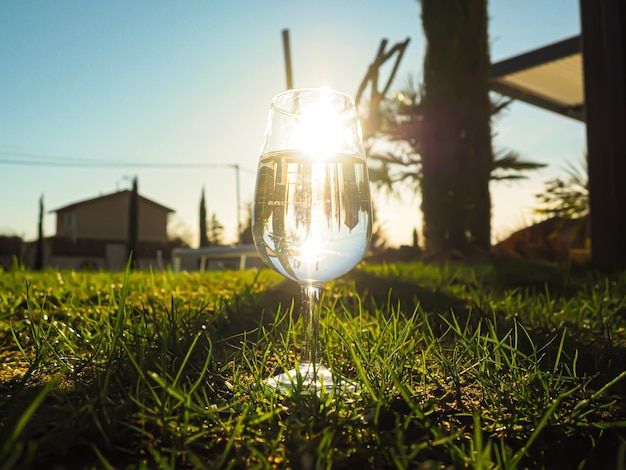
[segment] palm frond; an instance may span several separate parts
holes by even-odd
[[[490,180],[495,181],[517,181],[525,179],[528,179],[528,176],[523,174],[506,174],[500,175],[496,173],[492,173],[490,177]]]
[[[512,98],[506,97],[503,95],[498,95],[498,98],[491,100],[492,104],[491,116],[494,118],[502,115],[502,112],[508,108],[515,100]]]
[[[494,170],[525,171],[536,170],[547,166],[546,164],[523,159],[519,153],[511,150],[504,151],[500,151],[495,153],[492,169]]]

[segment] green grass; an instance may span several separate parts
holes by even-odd
[[[465,468],[624,468],[626,464],[626,274],[603,275],[589,271],[542,266],[440,266],[416,264],[365,265],[325,287],[322,316],[324,354],[336,372],[359,385],[354,393],[282,396],[262,386],[264,379],[293,366],[300,351],[301,325],[297,312],[298,288],[271,271],[184,273],[148,273],[28,272],[17,269],[0,274],[0,468]]]

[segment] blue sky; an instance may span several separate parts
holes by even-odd
[[[418,2],[413,0],[221,1],[216,0],[87,2],[82,0],[66,0],[53,2],[0,0],[0,234],[17,234],[29,239],[36,237],[38,200],[43,193],[46,210],[130,187],[129,177],[138,176],[140,193],[176,211],[171,220],[171,232],[188,234],[196,244],[200,192],[204,186],[209,210],[226,226],[226,240],[234,240],[236,229],[235,165],[240,165],[241,203],[251,202],[257,161],[270,98],[285,88],[281,29],[290,29],[295,87],[326,86],[354,94],[383,37],[393,43],[412,38],[394,87],[400,89],[409,75],[421,78],[424,43]],[[501,238],[530,220],[534,196],[551,176],[562,174],[566,162],[579,163],[585,150],[585,132],[583,124],[521,103],[513,106],[495,125],[496,145],[518,150],[523,157],[550,164],[525,182],[492,185],[495,238]],[[494,62],[579,33],[578,0],[493,0],[489,3],[491,55]],[[410,243],[412,228],[419,225],[419,202],[405,196],[401,202],[380,196],[378,214],[392,243]],[[46,235],[55,234],[55,216],[48,213],[44,221]],[[79,167],[86,160],[109,162],[108,166],[94,168]],[[57,165],[26,164],[36,159]],[[118,163],[138,164],[132,167],[112,166]],[[176,167],[181,164],[206,165],[201,167]]]

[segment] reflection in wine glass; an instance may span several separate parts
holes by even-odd
[[[271,105],[257,176],[252,228],[255,245],[261,257],[267,265],[286,277],[299,283],[301,289],[305,339],[302,360],[296,368],[268,380],[269,385],[282,390],[292,390],[298,385],[309,391],[332,390],[336,385],[329,369],[323,364],[319,341],[320,296],[323,283],[342,275],[354,268],[365,255],[371,235],[371,210],[369,182],[360,127],[353,99],[346,95],[326,88],[289,90],[276,96]]]

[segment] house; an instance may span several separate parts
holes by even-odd
[[[9,269],[21,261],[21,256],[23,244],[22,238],[18,236],[14,236],[0,235],[0,272],[4,269]]]
[[[44,266],[51,266],[62,269],[80,269],[84,268],[118,270],[125,268],[128,258],[129,212],[132,191],[124,190],[110,194],[77,202],[51,211],[56,214],[56,235],[46,239],[44,251]],[[167,227],[169,215],[175,211],[140,195],[138,199],[138,238],[137,255],[140,268],[156,267],[161,269],[165,266],[163,260],[170,260],[173,243],[168,240]],[[25,260],[30,259],[33,253],[25,253]],[[33,251],[32,247],[27,251]]]
[[[71,204],[52,211],[57,214],[56,227],[56,237],[74,240],[83,239],[127,242],[128,236],[129,208],[132,191],[125,190]],[[175,211],[139,195],[138,210],[138,241],[164,243],[168,242],[167,231],[168,216]]]

